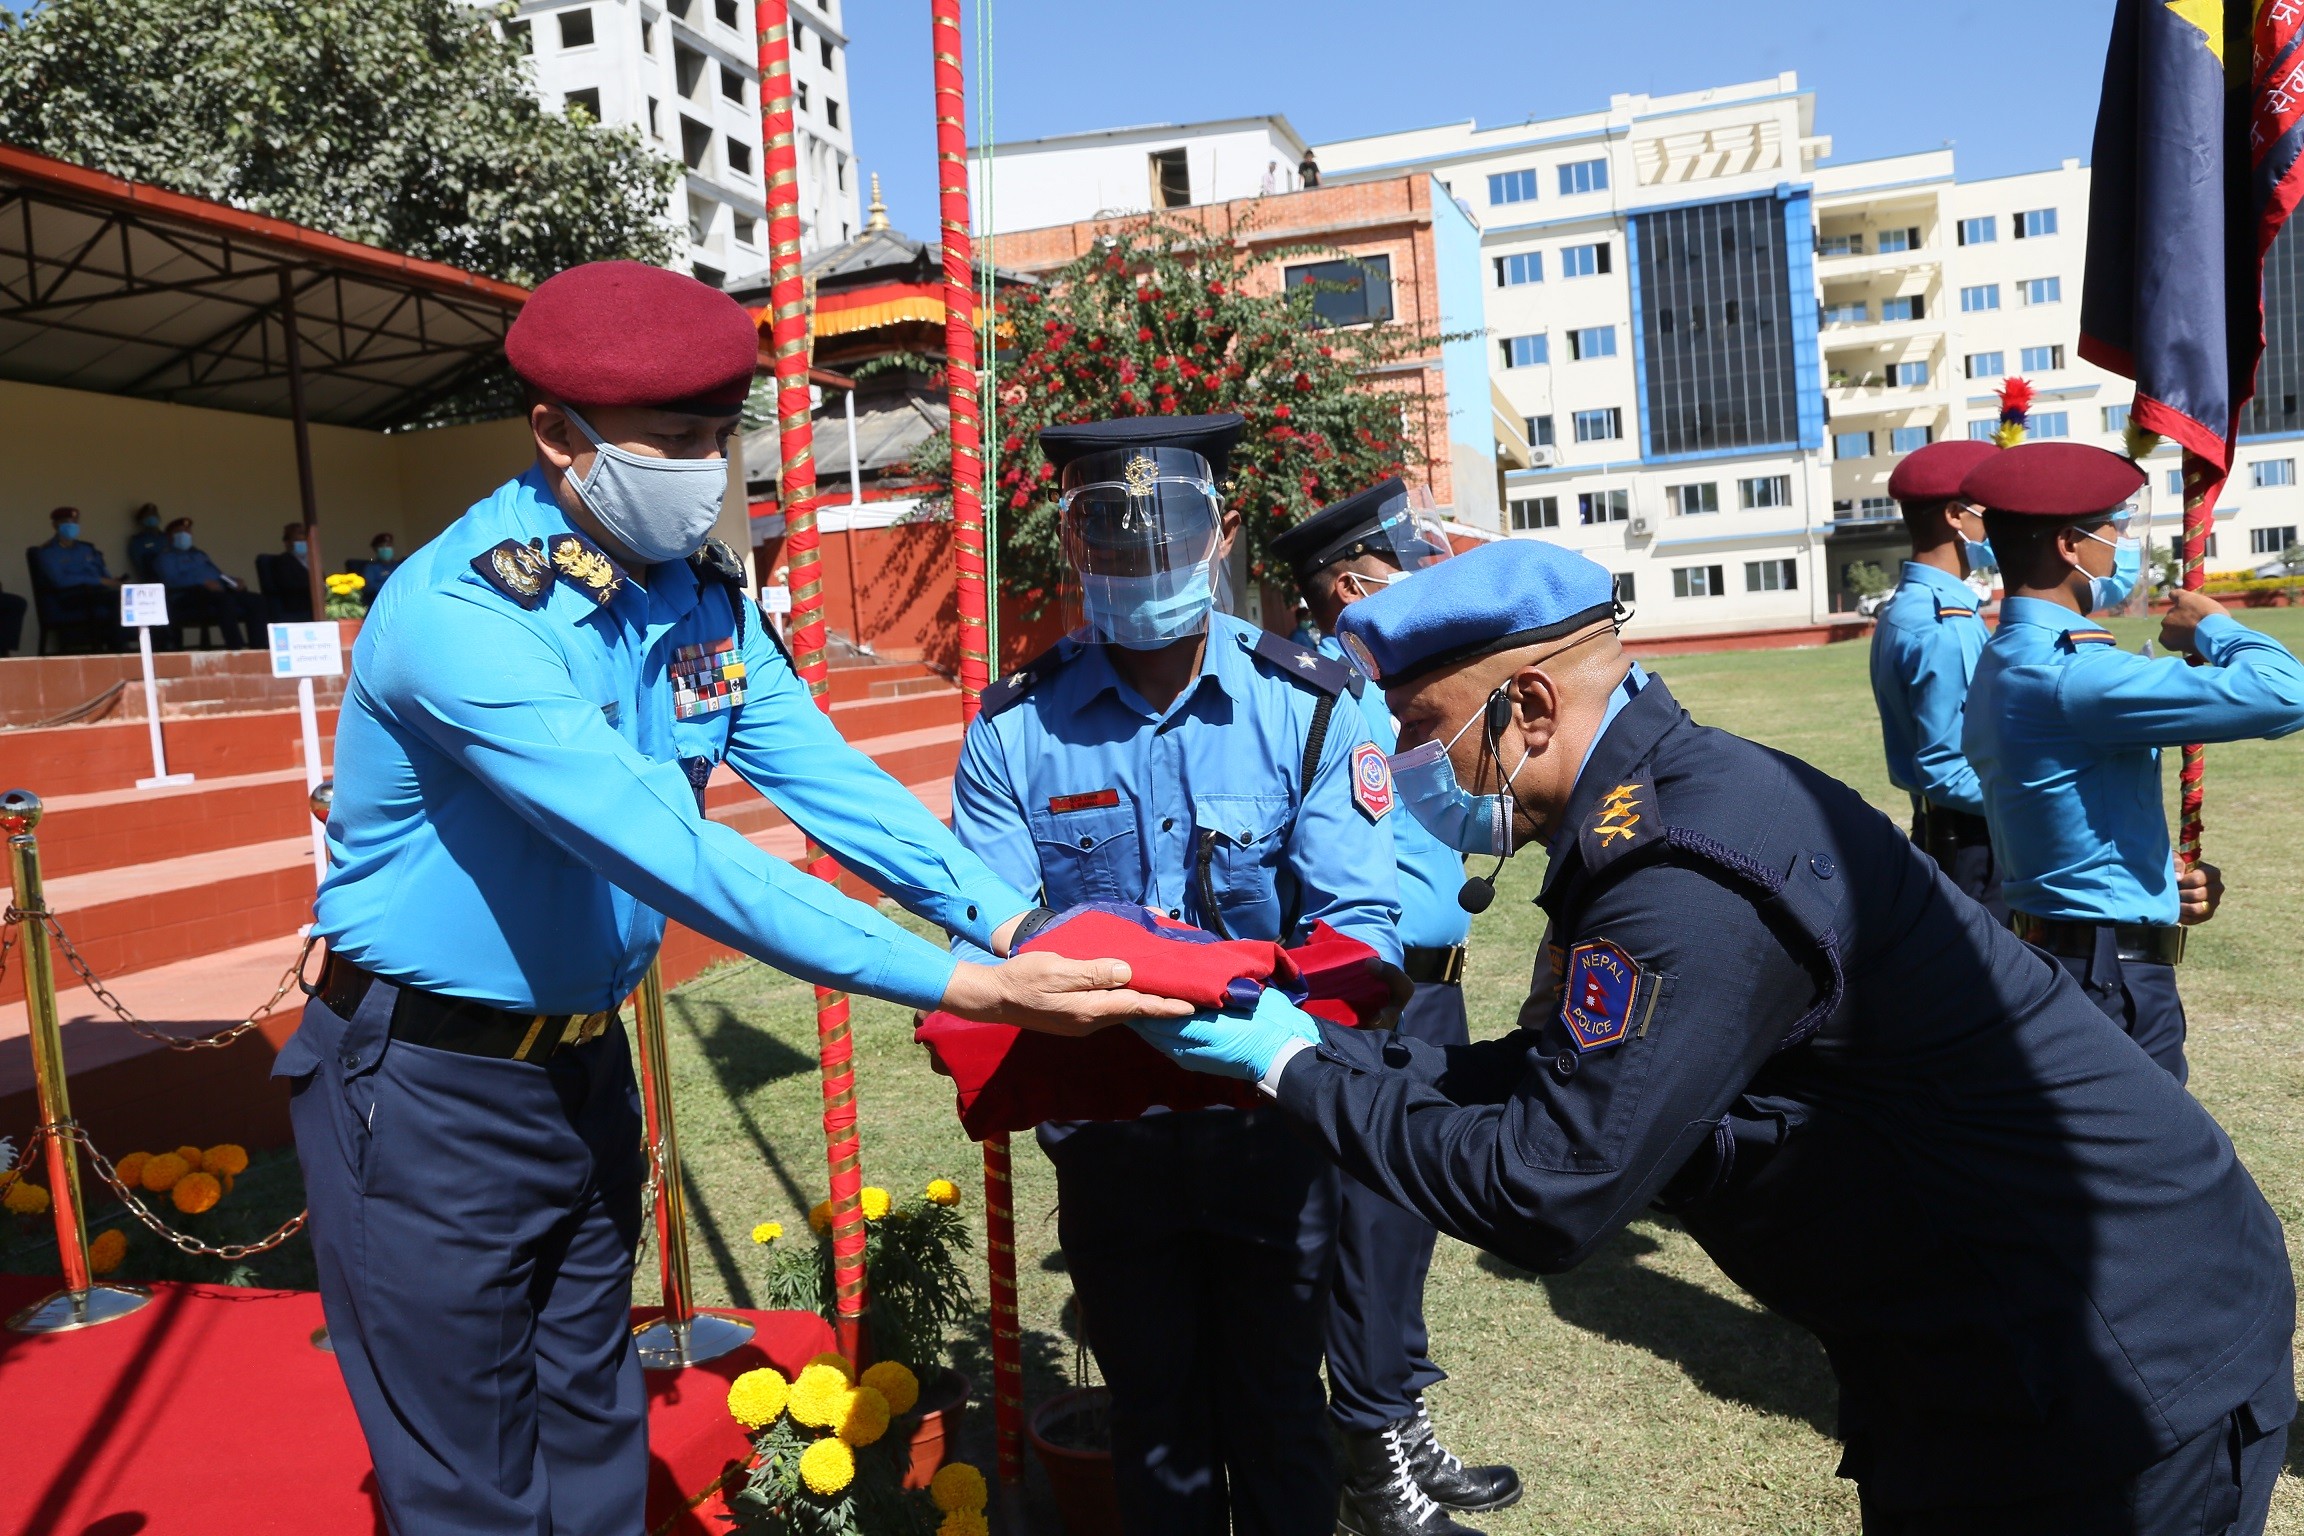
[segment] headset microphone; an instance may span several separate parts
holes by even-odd
[[[1457,898],[1460,907],[1468,913],[1475,915],[1482,913],[1492,904],[1495,894],[1495,879],[1500,873],[1504,860],[1499,858],[1496,870],[1487,877],[1472,876],[1467,878],[1461,887]]]
[[[1484,753],[1497,767],[1499,785],[1497,793],[1506,849],[1498,858],[1496,867],[1487,877],[1469,876],[1458,892],[1458,905],[1469,914],[1478,915],[1489,908],[1495,898],[1495,883],[1509,854],[1511,807],[1496,748],[1498,736],[1511,719],[1511,700],[1501,685],[1487,700],[1484,739]]]

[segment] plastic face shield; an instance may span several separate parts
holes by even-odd
[[[1386,555],[1407,574],[1450,557],[1453,551],[1434,508],[1429,491],[1420,487],[1388,499],[1378,512],[1378,527],[1363,538],[1369,551]]]
[[[1210,609],[1225,603],[1227,583],[1224,562],[1218,558],[1222,541],[1222,503],[1204,458],[1185,449],[1127,449],[1084,457],[1067,466],[1060,483],[1059,532],[1068,571],[1066,602],[1068,619],[1091,629],[1097,639],[1131,648],[1152,649],[1205,630]]]

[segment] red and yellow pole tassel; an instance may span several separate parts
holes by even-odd
[[[771,248],[771,320],[781,454],[779,496],[787,527],[785,549],[793,603],[789,641],[796,668],[821,709],[830,714],[824,583],[816,515],[810,387],[806,351],[807,317],[802,275],[788,0],[755,0]],[[862,1182],[849,1001],[844,992],[819,986],[816,991],[824,1129],[829,1167],[838,1346],[852,1362],[861,1363],[866,1296],[865,1223],[861,1209]],[[810,873],[837,885],[840,867],[810,839],[807,847]]]
[[[965,82],[959,0],[931,0],[934,99],[946,319],[946,385],[950,412],[952,517],[964,719],[973,720],[991,673],[983,502],[982,417],[977,388],[974,283],[969,186],[966,169]],[[1023,1385],[1009,1141],[1003,1133],[983,1142],[997,1465],[1003,1483],[1019,1484],[1023,1476]]]

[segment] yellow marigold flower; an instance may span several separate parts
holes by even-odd
[[[890,1403],[881,1393],[869,1386],[859,1386],[851,1394],[846,1413],[835,1429],[839,1438],[852,1447],[867,1446],[876,1442],[887,1432],[891,1418]]]
[[[828,1366],[840,1372],[844,1381],[852,1385],[857,1381],[854,1367],[846,1357],[836,1351],[827,1351],[812,1357],[808,1364]]]
[[[880,1361],[869,1367],[861,1374],[859,1385],[877,1391],[886,1401],[891,1413],[901,1415],[910,1411],[918,1401],[920,1388],[916,1375],[907,1366],[895,1361]]]
[[[890,1212],[892,1201],[887,1189],[867,1185],[861,1192],[860,1203],[862,1213],[869,1222],[883,1220]]]
[[[751,1230],[751,1238],[757,1244],[767,1244],[779,1239],[783,1234],[782,1223],[770,1221],[758,1224]]]
[[[193,1167],[178,1153],[171,1152],[156,1155],[147,1159],[141,1170],[141,1183],[144,1190],[154,1193],[168,1193]]]
[[[827,1497],[842,1491],[852,1482],[855,1471],[854,1459],[849,1447],[839,1439],[829,1437],[812,1443],[799,1459],[799,1474],[804,1485],[813,1493]]]
[[[201,1170],[222,1175],[236,1176],[246,1171],[250,1160],[245,1148],[237,1144],[225,1143],[207,1149],[202,1155]]]
[[[775,1420],[783,1410],[790,1395],[790,1386],[781,1373],[773,1369],[761,1368],[741,1373],[730,1386],[727,1401],[731,1415],[748,1429],[759,1430]]]
[[[222,1183],[215,1175],[204,1172],[192,1172],[183,1176],[172,1188],[171,1199],[178,1210],[187,1214],[197,1215],[212,1209],[222,1197]]]
[[[325,577],[327,590],[333,594],[340,596],[349,595],[363,590],[365,586],[365,578],[356,573],[334,573]]]
[[[137,1187],[140,1183],[143,1168],[150,1159],[150,1154],[139,1151],[124,1156],[113,1165],[120,1182],[131,1188]]]
[[[989,1536],[988,1520],[982,1512],[975,1510],[956,1510],[947,1513],[937,1528],[936,1536]]]
[[[958,1186],[952,1180],[937,1178],[929,1181],[925,1189],[925,1198],[931,1204],[948,1207],[957,1205],[961,1198]]]
[[[204,1155],[199,1147],[183,1146],[176,1149],[176,1155],[183,1159],[189,1171],[202,1171],[204,1167]]]
[[[810,1210],[808,1220],[811,1229],[820,1234],[830,1231],[832,1220],[831,1202],[827,1200],[819,1203]]]
[[[45,1188],[18,1176],[6,1186],[4,1195],[0,1195],[0,1203],[9,1213],[21,1216],[37,1216],[47,1212],[50,1205],[49,1193]]]
[[[127,1250],[127,1238],[123,1232],[115,1228],[102,1231],[90,1242],[89,1261],[92,1272],[99,1275],[108,1274],[117,1269],[124,1260]]]
[[[795,1422],[811,1428],[830,1429],[837,1425],[846,1413],[848,1399],[853,1390],[844,1373],[824,1364],[810,1363],[793,1383],[787,1408]]]
[[[965,1462],[952,1462],[940,1468],[932,1478],[929,1491],[936,1508],[949,1514],[955,1512],[981,1512],[985,1507],[988,1497],[988,1487],[981,1472]]]

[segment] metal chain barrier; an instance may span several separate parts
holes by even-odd
[[[134,1033],[174,1051],[224,1048],[255,1029],[297,985],[316,939],[309,936],[267,1001],[236,1024],[206,1035],[182,1036],[169,1033],[136,1017],[94,974],[52,913],[29,913],[11,904],[0,917],[7,926],[8,940],[0,946],[0,975],[4,975],[7,944],[13,944],[18,924],[37,916],[52,936],[72,971],[99,1002]]]
[[[100,1151],[76,1121],[60,1123],[50,1131],[36,1131],[19,1157],[19,1167],[28,1166],[33,1150],[47,1134],[58,1134],[77,1144],[88,1157],[93,1168],[140,1223],[180,1251],[190,1255],[233,1261],[257,1256],[277,1248],[305,1228],[309,1210],[301,1211],[268,1236],[249,1243],[210,1244],[169,1227],[118,1175],[112,1162]]]

